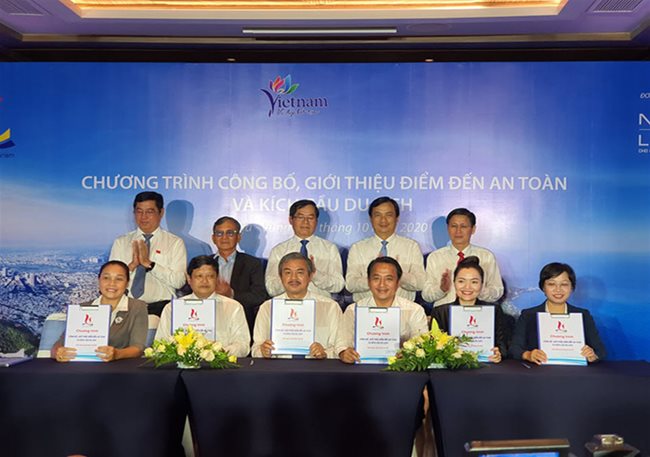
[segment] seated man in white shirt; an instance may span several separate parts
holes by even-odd
[[[216,303],[215,318],[216,323],[215,334],[215,340],[221,342],[225,350],[231,355],[243,358],[249,354],[250,334],[242,305],[233,299],[215,293],[218,281],[218,261],[211,256],[202,255],[192,259],[187,268],[187,281],[193,292],[192,294],[182,297],[182,299],[214,299]],[[163,309],[155,339],[171,338],[175,329],[172,329],[172,304],[168,303]]]
[[[397,296],[400,280],[402,276],[402,269],[399,263],[391,257],[379,257],[370,262],[367,268],[368,285],[371,295],[347,307],[343,317],[337,340],[337,346],[336,350],[340,359],[346,363],[352,363],[359,362],[360,356],[354,347],[355,323],[355,312],[357,306],[377,307],[400,307],[400,346],[404,341],[428,331],[428,322],[422,306],[413,302]]]
[[[160,315],[162,308],[185,282],[186,250],[183,240],[175,235],[160,228],[160,224],[165,213],[163,196],[156,192],[147,191],[137,194],[133,203],[133,210],[137,230],[131,232],[119,237],[114,241],[110,254],[110,260],[119,260],[128,265],[130,271],[129,296],[147,302],[149,314]]]
[[[335,346],[338,328],[341,317],[341,308],[336,302],[329,298],[309,291],[308,286],[314,274],[313,262],[296,251],[283,256],[278,265],[278,270],[285,292],[276,298],[295,299],[315,299],[315,340],[309,348],[309,357],[317,359],[336,358]],[[274,345],[271,339],[271,306],[272,300],[267,300],[260,308],[257,315],[254,328],[254,341],[251,352],[253,357],[271,358]]]
[[[343,288],[345,283],[342,272],[342,261],[337,247],[333,243],[314,235],[318,224],[319,210],[313,200],[299,200],[292,204],[289,211],[289,220],[295,235],[272,248],[269,257],[265,276],[266,290],[270,296],[276,296],[286,291],[278,273],[278,264],[284,255],[293,252],[299,252],[311,260],[315,272],[309,285],[309,292],[329,297],[333,293],[339,293]]]
[[[452,274],[459,262],[466,257],[475,256],[479,258],[481,266],[485,274],[483,288],[478,298],[483,301],[493,303],[503,296],[504,288],[496,258],[492,252],[484,248],[470,244],[471,238],[476,230],[476,217],[474,213],[465,208],[456,208],[449,213],[446,220],[450,244],[430,253],[427,259],[426,274],[426,279],[422,293],[423,299],[437,306],[453,302],[456,297]]]
[[[416,292],[422,290],[425,280],[424,262],[422,253],[417,242],[409,238],[400,236],[395,233],[399,221],[400,211],[399,206],[395,200],[389,197],[381,197],[376,199],[371,203],[368,211],[373,229],[375,234],[352,245],[349,252],[347,263],[346,286],[347,290],[353,293],[355,303],[371,295],[368,283],[367,270],[368,265],[371,261],[379,256],[390,256],[397,260],[402,267],[403,271],[397,295],[411,301],[415,299]]]

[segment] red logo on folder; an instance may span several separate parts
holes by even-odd
[[[383,323],[380,317],[375,317],[375,319],[374,323],[373,328],[383,329]]]
[[[189,320],[199,320],[199,317],[197,311],[193,308],[191,308],[189,318]]]
[[[563,322],[559,320],[558,321],[556,331],[557,332],[565,332],[567,331]]]
[[[297,313],[294,308],[292,308],[290,309],[289,320],[298,320],[299,318]]]
[[[85,317],[82,325],[85,326],[93,326],[92,318],[89,314],[85,314]]]
[[[467,326],[470,327],[478,327],[478,323],[477,320],[474,315],[470,315],[469,320]]]

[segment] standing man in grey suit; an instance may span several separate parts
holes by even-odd
[[[235,219],[229,216],[222,216],[214,223],[212,239],[218,251],[214,257],[218,262],[219,268],[218,281],[215,293],[234,299],[243,305],[251,334],[258,308],[268,297],[265,287],[263,266],[260,259],[242,252],[237,252],[237,246],[241,239],[241,224]]]

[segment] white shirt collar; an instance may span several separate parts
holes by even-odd
[[[154,237],[159,234],[161,230],[160,226],[159,226],[150,234]],[[144,232],[138,227],[136,231],[139,236],[144,236],[145,234],[145,232]]]
[[[394,240],[395,236],[396,238],[396,234],[395,232],[389,236],[386,240],[384,240],[381,238],[375,233],[374,232],[374,237],[381,243],[382,241],[386,241],[389,243]]]
[[[272,297],[275,298],[279,298],[287,300],[301,300],[312,299],[316,300],[316,296],[314,296],[308,291],[306,295],[303,298],[299,299],[293,299],[289,298],[286,292],[284,292],[276,297]]]
[[[561,314],[568,314],[568,306],[565,302],[564,307],[564,309],[562,313],[558,313]],[[545,312],[549,313],[550,312],[549,309],[548,304],[549,303],[545,302]]]
[[[306,240],[307,240],[311,242],[315,235],[313,234],[310,236],[306,238],[299,238],[295,233],[293,237],[299,244],[303,239]]]
[[[128,311],[128,297],[124,294],[113,311],[115,312],[124,311]],[[96,306],[102,304],[102,296],[101,295],[91,303],[93,304],[91,305]]]
[[[450,248],[455,255],[458,255],[459,252],[463,252],[465,256],[469,256],[469,254],[468,254],[471,249],[472,246],[471,243],[466,246],[462,251],[457,249],[450,241],[449,246]]]
[[[194,293],[181,297],[181,299],[198,300],[202,300],[197,296],[194,294],[196,293]],[[206,299],[213,299],[217,300],[220,296],[215,292],[214,292]]]
[[[364,306],[375,307],[379,307],[375,301],[374,297],[371,295],[364,299],[363,298],[359,304],[358,302],[359,305]],[[392,303],[391,303],[390,307],[400,307],[399,304],[397,295],[395,295],[395,296]]]

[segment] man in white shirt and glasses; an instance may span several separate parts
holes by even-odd
[[[323,295],[310,292],[309,285],[314,275],[314,269],[312,261],[298,252],[293,252],[285,255],[279,262],[278,270],[285,292],[278,296],[279,299],[298,300],[311,299],[315,300],[314,321],[315,319],[314,340],[309,349],[309,358],[320,359],[337,357],[335,350],[337,334],[342,312],[338,303]],[[272,300],[267,300],[260,308],[256,319],[253,336],[254,341],[251,351],[253,357],[271,358],[275,343],[271,339],[271,326]],[[291,356],[277,356],[283,358],[291,358]]]
[[[183,240],[175,235],[159,227],[165,212],[163,196],[157,192],[147,191],[136,195],[133,204],[134,217],[137,229],[118,238],[114,241],[110,255],[110,260],[119,260],[127,264],[131,273],[131,278],[129,286],[129,296],[142,300],[148,304],[148,312],[159,316],[163,307],[185,283],[186,249]]]
[[[266,288],[270,296],[276,296],[284,292],[285,288],[278,273],[278,265],[283,256],[291,252],[299,252],[312,261],[314,269],[313,277],[309,285],[310,292],[328,297],[335,293],[339,293],[343,288],[345,283],[342,272],[342,261],[337,247],[333,243],[314,235],[318,224],[319,210],[313,200],[300,200],[293,203],[290,208],[289,218],[294,234],[291,238],[277,245],[271,250],[265,276]]]

